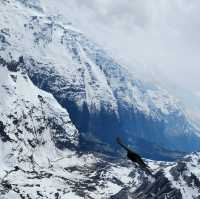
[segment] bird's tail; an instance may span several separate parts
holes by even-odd
[[[145,173],[146,171],[146,174],[153,176],[151,169],[146,163],[143,163],[141,166],[142,169]]]

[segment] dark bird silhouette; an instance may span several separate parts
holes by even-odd
[[[137,153],[134,152],[125,145],[124,145],[119,137],[118,136],[116,140],[117,142],[117,143],[127,151],[127,156],[132,162],[137,163],[140,167],[142,169],[150,174],[151,173],[148,166]]]

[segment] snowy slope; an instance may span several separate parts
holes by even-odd
[[[169,149],[174,149],[190,151],[198,149],[200,145],[198,131],[190,120],[178,100],[161,87],[137,78],[114,60],[100,47],[91,41],[79,30],[73,27],[64,17],[53,10],[53,2],[34,0],[1,0],[0,5],[0,133],[0,198],[4,199],[19,198],[31,199],[42,198],[59,199],[74,198],[116,198],[132,198],[147,199],[152,198],[196,199],[200,197],[200,153],[193,153],[176,162],[158,162],[150,160],[145,160],[154,174],[149,175],[127,160],[115,158],[92,151],[97,151],[108,142],[112,147],[117,135],[122,136],[126,142],[134,146],[138,151],[143,152],[147,151],[146,156],[157,159],[169,158],[173,154],[159,146],[162,145]],[[66,3],[60,1],[60,9]]]
[[[1,157],[3,161],[8,154],[13,160],[13,164],[25,160],[30,156],[38,158],[45,155],[45,159],[41,158],[39,161],[46,164],[49,157],[45,154],[52,156],[56,153],[56,148],[74,148],[78,143],[78,132],[72,123],[66,110],[61,107],[52,96],[34,86],[27,76],[21,72],[10,72],[6,67],[1,65],[0,69],[1,75],[0,81],[1,101],[0,105],[1,123],[1,151],[5,157]],[[21,161],[17,159],[20,154]]]
[[[17,69],[16,72],[8,70],[10,63],[4,63],[4,66],[0,64],[0,91],[1,95],[0,110],[0,197],[5,199],[16,198],[84,198],[87,194],[94,198],[100,198],[109,196],[116,193],[121,190],[124,185],[134,182],[139,183],[141,182],[128,176],[130,172],[135,168],[130,165],[123,165],[112,160],[108,161],[102,156],[91,154],[76,153],[76,148],[78,144],[78,132],[72,123],[66,110],[61,107],[51,95],[35,87],[25,73]],[[123,171],[123,177],[119,174]]]
[[[200,153],[195,153],[187,156],[176,163],[160,162],[146,160],[153,172],[152,176],[147,175],[132,163],[124,159],[116,159],[96,153],[85,153],[78,151],[79,139],[80,134],[70,120],[68,112],[60,105],[52,95],[36,87],[32,82],[26,73],[23,68],[25,60],[20,57],[19,61],[14,61],[10,62],[0,58],[0,94],[1,98],[0,105],[0,190],[1,199],[22,198],[34,199],[39,198],[64,198],[90,198],[94,199],[111,198],[140,198],[147,199],[152,198],[197,199],[200,195],[200,163]]]
[[[95,199],[110,198],[114,199],[119,198],[141,198],[145,199],[154,198],[197,199],[200,195],[200,153],[195,153],[187,156],[176,163],[160,162],[146,160],[153,173],[152,176],[147,175],[132,163],[125,159],[121,160],[95,153],[77,153],[78,137],[78,132],[72,123],[67,112],[56,101],[53,96],[41,90],[34,86],[29,78],[24,72],[20,70],[20,63],[5,63],[0,65],[0,90],[1,95],[0,112],[1,116],[0,122],[0,193],[2,199],[21,198],[35,199],[38,198],[78,198],[90,198]]]
[[[156,171],[152,180],[143,179],[143,183],[136,188],[123,189],[112,197],[114,199],[118,198],[147,199],[159,198],[188,199],[198,199],[200,196],[200,174],[199,170],[200,166],[199,162],[200,160],[200,153],[194,153],[187,156],[175,163],[157,162],[158,163],[152,162],[148,164]]]
[[[0,15],[1,19],[0,24],[1,28],[0,33],[0,56],[5,60],[9,62],[13,60],[17,61],[21,58],[21,67],[27,72],[33,83],[43,90],[51,93],[62,106],[69,112],[70,118],[78,130],[83,133],[93,135],[85,137],[94,137],[113,147],[117,135],[123,136],[125,140],[137,150],[147,157],[158,159],[168,159],[164,154],[168,153],[162,147],[170,150],[174,150],[190,152],[199,149],[200,145],[199,131],[193,124],[179,101],[162,88],[149,82],[138,79],[126,69],[117,63],[100,47],[91,41],[79,30],[73,27],[66,17],[62,16],[57,9],[59,4],[61,10],[64,3],[59,3],[53,13],[53,5],[45,1],[10,0],[10,1],[0,1]],[[144,151],[144,147],[140,147],[142,142],[147,144],[151,153]]]
[[[139,110],[148,115],[150,114],[154,117],[158,117],[159,112],[166,115],[179,110],[177,101],[164,90],[153,85],[149,85],[136,79],[132,76],[122,67],[118,64],[99,47],[84,36],[80,31],[76,29],[68,23],[62,21],[62,16],[54,16],[41,12],[42,8],[40,6],[39,1],[11,1],[9,3],[3,2],[1,13],[2,20],[1,23],[2,31],[1,29],[2,44],[5,48],[1,52],[3,56],[11,59],[11,55],[14,60],[17,60],[21,55],[30,57],[42,63],[55,65],[55,70],[71,83],[83,80],[80,76],[84,71],[84,83],[82,82],[80,82],[75,85],[79,86],[83,83],[85,87],[87,102],[91,108],[93,100],[95,108],[100,108],[100,101],[103,100],[110,105],[112,109],[117,109],[116,98],[120,98],[127,103],[132,103]],[[17,4],[17,2],[23,2],[23,4]],[[38,6],[38,10],[32,9]],[[122,89],[127,88],[126,91]],[[100,98],[104,95],[103,99]],[[122,91],[120,93],[120,87]]]
[[[128,175],[136,169],[132,164],[124,164],[119,161],[96,154],[85,154],[76,152],[76,147],[78,143],[78,132],[70,120],[67,112],[56,101],[53,96],[35,87],[25,73],[16,68],[15,73],[11,68],[11,63],[4,63],[4,66],[0,64],[0,72],[1,76],[0,81],[1,100],[0,109],[0,143],[0,192],[1,198],[7,199],[14,198],[83,198],[87,197],[94,198],[106,198],[118,192],[125,186],[135,184],[134,188],[142,182],[138,176],[134,178]]]

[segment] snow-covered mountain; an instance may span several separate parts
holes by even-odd
[[[157,170],[154,164],[154,170],[156,171],[153,178],[150,180],[143,180],[143,182],[138,188],[134,189],[128,189],[126,188],[121,190],[120,192],[110,198],[131,198],[135,199],[154,198],[172,198],[177,199],[181,198],[186,199],[194,199],[192,198],[198,199],[200,196],[200,184],[199,161],[199,153],[194,153],[187,156],[181,160],[176,163],[166,163],[161,162],[157,165],[159,169]],[[152,165],[151,163],[148,164]]]
[[[86,37],[81,31],[75,28],[60,15],[53,15],[48,13],[48,3],[44,1],[1,1],[1,24],[0,37],[1,47],[0,55],[4,61],[10,61],[21,62],[21,67],[25,71],[36,86],[52,94],[61,106],[67,110],[73,123],[76,127],[88,141],[98,140],[110,146],[111,150],[114,148],[116,136],[121,136],[132,146],[146,157],[157,159],[172,159],[177,157],[177,151],[191,152],[200,149],[200,142],[199,131],[187,115],[179,101],[159,86],[139,79],[125,68],[119,64],[111,57],[99,46]],[[169,150],[175,151],[169,155]]]
[[[75,127],[72,123],[66,110],[59,105],[52,95],[45,92],[37,88],[23,71],[17,69],[16,64],[5,62],[0,67],[0,89],[2,99],[0,105],[1,116],[0,127],[1,146],[0,151],[0,194],[2,199],[19,198],[96,198],[144,198],[142,199],[152,198],[197,199],[200,195],[200,153],[194,153],[187,156],[176,163],[170,162],[159,162],[146,160],[152,171],[152,175],[149,175],[142,171],[132,163],[124,159],[115,158],[103,155],[99,153],[85,153],[78,151],[79,139],[79,134]]]
[[[1,153],[0,158],[0,192],[1,198],[58,198],[62,197],[69,198],[82,198],[87,195],[87,190],[92,195],[99,194],[100,199],[102,193],[105,195],[115,193],[122,187],[116,184],[117,179],[112,180],[116,175],[126,184],[133,179],[127,176],[131,172],[131,167],[121,167],[117,164],[107,163],[103,158],[89,154],[77,153],[75,150],[78,144],[78,132],[72,123],[66,110],[61,107],[51,95],[35,87],[27,76],[27,75],[20,71],[16,72],[7,70],[12,68],[10,63],[4,63],[4,66],[0,64],[0,86],[1,96],[3,100],[0,105],[1,116],[0,127],[0,139],[1,145],[0,149]],[[109,175],[110,181],[107,186],[103,183],[104,175],[100,173],[105,171],[105,175]],[[120,168],[126,176],[122,177],[117,173]],[[112,186],[116,187],[112,192]]]
[[[2,199],[21,198],[25,199],[48,198],[62,199],[67,198],[139,198],[147,199],[152,198],[196,199],[200,197],[200,153],[193,153],[176,162],[162,162],[150,160],[145,160],[152,171],[152,176],[146,173],[131,162],[109,154],[115,154],[115,137],[120,136],[133,147],[147,157],[158,159],[174,159],[181,155],[177,150],[189,152],[200,148],[199,132],[186,113],[179,101],[159,86],[138,78],[118,63],[96,44],[84,35],[81,31],[76,29],[60,15],[53,15],[48,12],[48,1],[30,0],[1,0],[0,5],[0,146],[0,195]]]

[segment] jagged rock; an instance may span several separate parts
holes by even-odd
[[[4,122],[0,121],[0,137],[3,142],[11,141],[10,137],[8,136],[5,130],[5,126],[6,127],[3,123]]]

